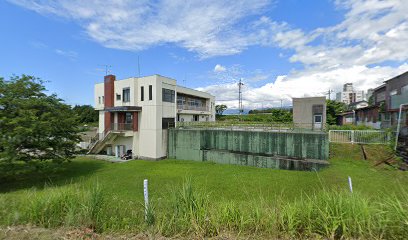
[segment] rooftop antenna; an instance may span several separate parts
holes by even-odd
[[[238,105],[239,109],[239,114],[240,116],[243,112],[242,97],[242,85],[243,87],[244,83],[242,83],[242,78],[240,78],[239,81],[238,85],[239,87],[239,107]]]
[[[101,66],[105,68],[105,76],[109,75],[107,74],[111,72],[111,67],[113,66],[105,64],[101,64],[98,66]]]

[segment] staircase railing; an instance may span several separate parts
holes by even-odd
[[[88,146],[88,149],[91,150],[92,150],[92,149],[99,141],[103,141],[104,139],[108,134],[111,130],[110,128],[106,128],[103,133],[98,133],[93,137],[92,137]]]
[[[132,131],[133,129],[133,124],[131,123],[112,123],[110,127],[105,129],[103,133],[97,133],[94,137],[93,136],[89,142],[88,149],[91,150],[99,141],[103,141],[108,134],[112,131]]]

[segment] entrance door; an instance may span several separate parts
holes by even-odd
[[[322,129],[322,115],[314,115],[313,122],[313,129],[319,130]]]
[[[124,145],[116,145],[116,149],[115,154],[116,157],[120,157],[125,154],[126,148]]]

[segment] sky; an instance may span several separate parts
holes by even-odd
[[[238,79],[243,80],[243,104],[246,109],[280,106],[282,100],[284,105],[291,105],[291,97],[322,96],[330,90],[338,93],[344,83],[352,82],[357,90],[366,90],[380,85],[383,81],[408,71],[408,0],[244,0],[209,0],[203,1],[189,0],[104,0],[8,0],[0,2],[0,53],[0,75],[6,79],[14,75],[29,74],[45,80],[49,93],[55,93],[69,104],[93,104],[93,85],[102,81],[105,74],[105,65],[109,65],[109,72],[120,79],[157,74],[173,78],[180,85],[205,91],[215,95],[217,104],[226,104],[231,110],[238,107]]]

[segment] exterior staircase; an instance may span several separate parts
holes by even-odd
[[[88,154],[96,154],[103,150],[104,146],[105,148],[106,143],[111,142],[118,136],[121,134],[118,132],[111,131],[107,131],[103,133],[97,133],[90,141],[90,143],[88,149],[89,149]]]
[[[110,128],[105,129],[103,133],[98,133],[93,137],[91,139],[89,143],[88,150],[89,148],[88,154],[96,154],[103,150],[103,149],[106,145],[107,144],[112,142],[119,136],[123,135],[125,132],[134,130],[132,129],[133,125],[128,123],[113,123]]]

